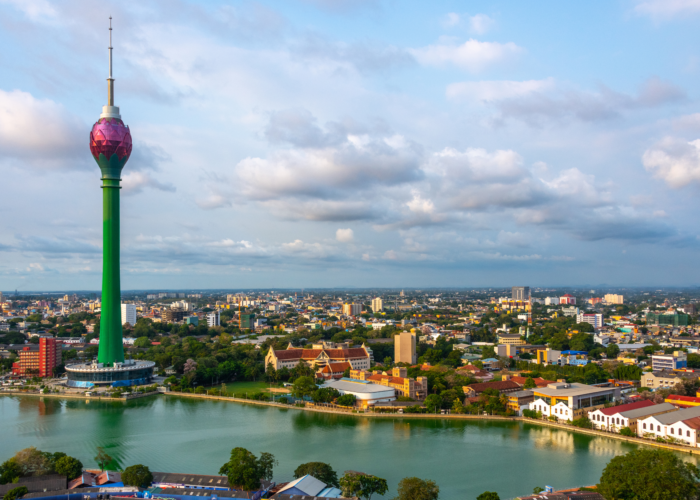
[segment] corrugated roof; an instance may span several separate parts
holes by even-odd
[[[600,412],[608,416],[633,410],[650,406],[654,406],[655,404],[653,401],[646,400],[622,405],[599,409]]]
[[[694,408],[689,408],[675,411],[659,415],[654,416],[653,418],[663,425],[671,425],[675,423],[680,421],[684,421],[692,418],[700,416],[700,407],[692,407]]]

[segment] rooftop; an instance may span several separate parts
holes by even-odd
[[[572,397],[590,394],[610,392],[613,388],[607,387],[603,388],[577,383],[554,383],[544,387],[534,389],[535,395],[553,396],[562,397]]]

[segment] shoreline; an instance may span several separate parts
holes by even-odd
[[[463,420],[515,422],[559,429],[572,432],[601,437],[605,437],[637,445],[654,447],[694,455],[700,455],[700,448],[658,442],[636,437],[630,437],[598,430],[581,428],[567,424],[523,417],[509,417],[494,415],[434,414],[409,414],[361,412],[355,412],[304,406],[304,407],[271,402],[212,395],[175,392],[157,392],[140,395],[128,399],[122,398],[87,397],[83,395],[63,394],[45,394],[18,392],[0,392],[0,396],[24,396],[75,399],[125,402],[133,399],[162,394],[166,396],[227,402],[272,407],[288,410],[296,410],[317,413],[365,418],[384,419],[402,419]]]

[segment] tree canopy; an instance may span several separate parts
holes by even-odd
[[[388,490],[388,486],[386,480],[372,475],[353,473],[347,473],[340,479],[339,483],[343,496],[350,497],[355,496],[363,499],[370,500],[374,494],[384,495]]]
[[[699,490],[700,471],[697,466],[685,462],[672,452],[660,449],[638,449],[612,459],[604,469],[597,489],[606,499],[613,500],[696,500],[700,497]]]
[[[149,486],[153,481],[153,476],[148,467],[140,464],[127,467],[122,474],[122,480],[125,486],[135,486],[145,488]]]
[[[339,485],[337,474],[330,465],[322,462],[309,462],[298,466],[294,473],[294,478],[299,478],[308,474],[329,485],[337,488]]]
[[[242,447],[232,448],[230,460],[221,467],[219,473],[227,476],[230,486],[249,491],[257,490],[260,488],[262,480],[271,480],[273,475],[273,467],[278,463],[272,454],[263,452],[258,459],[253,453]]]
[[[399,482],[397,496],[392,500],[438,500],[439,496],[439,487],[433,480],[425,480],[415,477],[408,477],[403,479]]]

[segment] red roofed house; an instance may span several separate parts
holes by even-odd
[[[94,472],[84,470],[81,475],[68,483],[68,489],[84,488],[91,487],[97,487],[109,484],[121,484],[121,473],[112,471]]]
[[[637,423],[639,419],[644,419],[651,416],[671,412],[677,409],[669,403],[664,403],[658,405],[648,400],[643,400],[635,402],[616,406],[599,408],[593,411],[588,412],[588,418],[592,421],[594,428],[602,430],[608,430],[613,432],[617,432],[624,427],[628,427],[636,432],[637,430]]]
[[[276,371],[282,368],[292,369],[302,360],[313,368],[320,368],[332,363],[341,363],[346,362],[350,364],[353,370],[368,370],[370,367],[370,356],[366,348],[363,343],[362,347],[356,348],[332,349],[300,349],[289,346],[286,350],[280,350],[276,351],[271,347],[265,359],[265,365],[266,369],[271,364]]]
[[[316,378],[328,380],[332,379],[336,380],[342,378],[344,373],[346,369],[352,368],[350,362],[342,362],[338,363],[330,363],[326,365],[322,368],[316,372]]]
[[[473,365],[465,365],[457,368],[457,373],[464,372],[468,372],[468,376],[472,377],[480,382],[487,382],[493,380],[494,376],[493,373],[483,370]]]
[[[575,305],[576,303],[576,298],[570,294],[566,294],[560,297],[560,305]]]
[[[369,381],[378,384],[394,388],[401,396],[406,396],[418,401],[424,400],[428,394],[428,381],[426,377],[419,377],[416,379],[408,378],[407,373],[407,368],[403,367],[397,367],[392,369],[391,376],[385,372],[379,373],[373,373],[368,371],[358,370],[352,370],[350,373],[350,378],[358,380]]]
[[[510,380],[503,381],[496,381],[471,384],[462,388],[466,397],[474,397],[479,395],[487,389],[495,389],[501,394],[519,391],[522,389],[520,385]]]
[[[518,384],[523,388],[527,380],[527,377],[516,376],[504,375],[502,380],[510,380]],[[546,380],[540,377],[537,377],[532,379],[535,383],[536,387],[545,387],[550,384],[556,381],[552,381]]]
[[[669,438],[687,445],[698,447],[700,442],[700,407],[691,407],[648,417],[645,419],[640,419],[637,426],[637,434],[643,437],[669,439]],[[674,406],[669,403],[663,403],[663,405]]]

